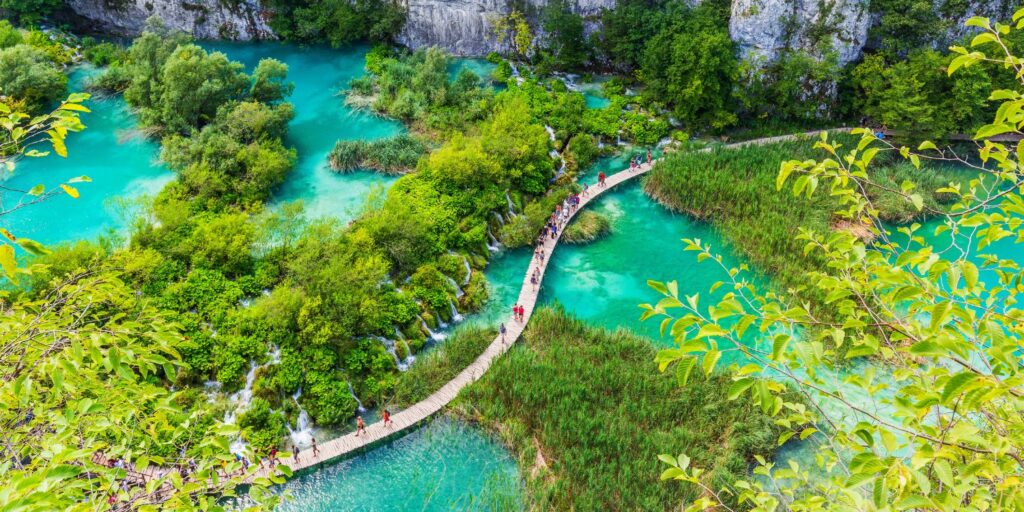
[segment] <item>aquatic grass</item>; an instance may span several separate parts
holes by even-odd
[[[405,134],[373,141],[357,140],[339,140],[328,156],[331,168],[336,172],[345,173],[360,169],[372,169],[382,173],[396,175],[408,172],[415,167],[421,156],[426,153],[427,147],[422,141],[415,137]]]
[[[692,378],[687,388],[679,387],[674,376],[657,372],[651,340],[620,330],[612,332],[591,327],[558,309],[543,308],[534,313],[524,337],[477,382],[462,392],[455,406],[458,413],[495,429],[516,453],[527,481],[529,507],[538,510],[672,510],[698,497],[693,486],[664,485],[659,479],[658,453],[686,453],[707,470],[707,483],[713,488],[746,476],[755,455],[771,458],[779,431],[770,418],[748,402],[728,401],[729,378],[723,375]]]
[[[477,326],[467,326],[456,331],[453,335],[433,349],[418,357],[416,363],[405,372],[400,374],[393,395],[389,401],[392,406],[402,408],[409,406],[426,398],[439,389],[475,360],[493,340],[497,333],[496,329]]]
[[[608,218],[604,215],[589,210],[585,210],[576,215],[563,234],[561,241],[572,244],[583,244],[592,242],[604,236],[608,235],[611,231],[611,224]]]
[[[782,289],[802,286],[807,269],[823,267],[815,252],[808,256],[804,254],[804,243],[796,238],[801,229],[823,232],[833,228],[833,213],[838,205],[826,190],[819,190],[810,198],[793,196],[789,189],[776,190],[775,181],[782,161],[821,158],[822,152],[814,148],[813,140],[796,140],[734,149],[716,148],[709,152],[682,152],[672,154],[659,163],[645,180],[644,189],[649,196],[669,208],[711,223],[735,249],[751,262],[758,271],[770,276]],[[949,199],[934,191],[956,178],[956,171],[937,167],[916,169],[897,160],[890,154],[879,154],[871,172],[874,177],[896,189],[905,179],[915,183],[928,205],[935,207]],[[869,196],[880,210],[880,218],[896,222],[919,220],[923,217],[896,194],[871,190]],[[847,147],[853,147],[857,139],[840,134],[832,137]]]

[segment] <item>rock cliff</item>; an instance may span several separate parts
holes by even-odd
[[[510,9],[510,0],[406,0],[408,11],[407,21],[398,38],[399,42],[410,47],[439,46],[456,55],[469,56],[481,56],[493,51],[501,51],[491,32],[491,23],[494,18],[508,13]],[[603,8],[614,8],[615,0],[576,0],[572,5],[572,12],[588,17],[597,16]],[[527,4],[537,9],[544,8],[545,0],[527,0]]]
[[[787,48],[805,50],[814,54],[830,46],[837,54],[840,65],[859,58],[867,40],[871,17],[868,11],[869,0],[733,0],[729,28],[731,38],[738,44],[743,54],[763,57],[769,61],[781,50]]]
[[[770,60],[784,48],[802,49],[818,55],[827,47],[835,50],[841,65],[857,59],[868,42],[869,27],[877,19],[869,11],[870,0],[732,0],[729,31],[744,53]],[[148,16],[158,15],[171,27],[189,32],[198,38],[251,39],[274,37],[257,0],[240,0],[237,4],[224,0],[67,0],[67,4],[79,15],[94,23],[98,29],[119,34],[131,35],[139,32]],[[407,22],[398,37],[399,42],[409,47],[438,46],[461,56],[481,56],[500,49],[491,31],[492,20],[510,11],[513,0],[397,0],[404,2],[408,12]],[[574,0],[570,10],[587,18],[588,30],[596,28],[601,10],[615,7],[616,0]],[[958,28],[969,15],[1005,16],[1007,0],[966,0],[966,15],[955,21]],[[515,0],[517,5],[524,3],[538,11],[548,0]]]
[[[233,5],[215,0],[66,0],[68,7],[78,15],[90,22],[90,28],[113,34],[134,35],[140,32],[147,18],[155,15],[160,17],[169,27],[187,32],[200,39],[237,39],[241,40],[273,38],[274,34],[263,17],[257,0],[242,0]]]

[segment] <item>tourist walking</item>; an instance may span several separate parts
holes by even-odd
[[[518,320],[518,304],[515,304],[512,308],[513,318],[514,320]]]
[[[606,176],[604,172],[602,171],[603,172],[599,172],[598,177],[599,186],[603,187],[607,187],[605,182]]]
[[[520,305],[518,308],[518,312],[519,320],[522,322],[526,321],[525,320],[525,310],[524,306]]]
[[[504,323],[501,323],[499,328],[500,336],[501,334],[501,339],[503,343],[506,341],[506,334],[507,330]]]
[[[272,467],[280,463],[280,461],[277,456],[278,451],[276,447],[272,447],[270,451],[269,457],[269,461],[271,466]]]
[[[383,415],[382,417],[384,426],[387,427],[393,423],[389,412],[386,408],[383,411]]]
[[[365,433],[366,433],[366,429],[364,421],[362,417],[361,416],[357,416],[357,420],[356,424],[357,428],[356,430],[355,437],[359,436],[360,432]]]
[[[311,437],[311,441],[313,456],[314,458],[318,457],[319,453],[317,443],[315,438]]]
[[[533,291],[536,292],[538,283],[536,274],[535,274],[531,276],[531,282]]]
[[[299,449],[296,445],[292,444],[292,446],[293,458],[296,463],[299,463]]]
[[[650,149],[648,149],[647,152],[647,164],[651,164],[652,160],[652,153]]]
[[[588,184],[584,183],[582,186],[582,196],[585,197],[587,196],[588,192],[588,188],[589,188]]]

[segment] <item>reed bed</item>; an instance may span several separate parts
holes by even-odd
[[[415,137],[405,134],[373,141],[355,140],[339,140],[328,156],[331,168],[336,172],[345,173],[360,169],[371,169],[382,173],[394,175],[406,173],[415,168],[420,157],[425,153],[427,149],[424,143]]]
[[[458,413],[497,430],[517,455],[527,483],[529,506],[535,510],[675,510],[698,496],[693,486],[661,482],[658,453],[688,453],[696,464],[708,470],[707,479],[713,488],[746,476],[755,454],[771,458],[779,431],[768,417],[744,401],[727,401],[730,379],[724,375],[698,376],[681,388],[673,375],[659,373],[654,362],[655,350],[649,340],[624,331],[611,332],[589,326],[557,309],[543,308],[535,312],[522,341],[496,362],[481,380],[464,390],[455,407]]]
[[[611,233],[611,224],[609,220],[606,216],[599,213],[588,210],[584,210],[576,215],[563,234],[561,241],[572,244],[583,244],[592,242]]]
[[[425,399],[444,385],[475,360],[494,339],[497,333],[496,329],[479,327],[464,327],[455,332],[452,336],[424,354],[419,356],[415,364],[411,365],[408,371],[400,374],[394,393],[388,403],[394,407],[403,408]]]
[[[770,276],[783,288],[801,285],[808,268],[822,268],[814,253],[805,257],[802,242],[795,239],[801,227],[823,233],[833,226],[837,202],[821,189],[810,198],[793,196],[789,186],[777,191],[774,183],[782,161],[789,160],[822,159],[826,154],[813,148],[813,140],[791,141],[733,149],[717,149],[707,153],[678,153],[670,155],[654,169],[644,183],[644,190],[651,197],[667,207],[709,222],[714,225],[728,242],[760,271]],[[870,173],[878,181],[898,189],[903,180],[914,182],[930,207],[939,205],[951,199],[933,191],[963,176],[959,171],[937,168],[916,169],[889,154],[880,154],[874,161]],[[873,190],[869,192],[884,220],[898,223],[922,219],[921,215],[897,195]],[[841,141],[846,149],[854,147],[857,139],[848,135],[834,135],[833,140]]]

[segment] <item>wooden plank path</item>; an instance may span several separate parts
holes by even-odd
[[[461,390],[484,375],[495,359],[507,351],[512,344],[520,337],[534,310],[545,271],[564,230],[579,211],[605,193],[622,183],[649,172],[659,160],[655,159],[651,164],[644,163],[636,170],[627,169],[606,177],[605,186],[595,185],[589,187],[586,197],[581,195],[579,207],[570,212],[570,217],[554,239],[547,237],[543,243],[544,259],[533,258],[526,272],[517,302],[524,310],[524,321],[508,319],[505,323],[507,331],[504,337],[499,334],[476,360],[429,397],[391,416],[393,424],[385,427],[381,421],[368,425],[362,436],[351,433],[318,445],[319,453],[315,458],[311,449],[306,449],[281,462],[296,471],[319,465],[358,452],[367,447],[386,440],[418,425],[441,410],[457,396]],[[724,145],[723,148],[732,149],[753,145],[762,145],[817,136],[820,131],[764,138]],[[529,279],[536,268],[540,272],[536,290]],[[833,132],[849,132],[849,128],[827,130]],[[266,476],[266,469],[260,469],[255,476]],[[704,148],[699,152],[709,152],[713,148]]]

